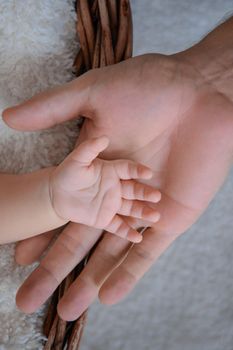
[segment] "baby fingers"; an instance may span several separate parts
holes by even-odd
[[[101,152],[105,149],[106,149],[109,143],[109,139],[105,136],[95,138],[85,141],[78,146],[68,157],[73,157],[71,158],[84,166],[89,166],[92,162],[99,154]]]
[[[128,160],[115,160],[114,165],[115,169],[120,179],[124,180],[137,179],[149,179],[152,177],[153,173],[151,169],[141,164]]]
[[[154,208],[151,207],[147,204],[145,202],[133,200],[128,200],[124,199],[123,198],[121,208],[118,210],[118,214],[122,214],[121,215],[133,217],[148,221],[155,223],[159,220],[160,216],[159,212]]]
[[[161,192],[153,187],[133,180],[122,180],[121,182],[122,198],[130,200],[138,200],[147,201],[155,203],[159,202],[161,198]]]
[[[124,238],[134,243],[138,243],[141,242],[142,238],[142,235],[134,229],[128,225],[128,223],[122,218],[118,215],[115,215],[110,223],[106,228],[105,226],[105,230],[118,236],[122,238]]]

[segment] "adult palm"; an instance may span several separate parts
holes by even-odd
[[[183,55],[166,56],[153,54],[136,57],[119,64],[90,72],[68,84],[37,96],[22,105],[11,108],[4,112],[4,119],[12,127],[22,130],[34,130],[48,127],[79,115],[86,116],[79,140],[105,135],[111,140],[110,145],[102,155],[105,159],[127,158],[141,162],[153,169],[154,175],[149,183],[162,191],[162,199],[156,206],[161,215],[160,221],[147,229],[143,234],[142,242],[133,246],[124,240],[105,233],[84,270],[59,303],[58,310],[62,318],[72,320],[78,317],[95,298],[99,294],[100,301],[110,304],[117,302],[130,292],[137,282],[173,240],[188,229],[198,218],[207,206],[223,182],[232,162],[232,154],[233,106],[231,101],[192,67]],[[102,233],[88,227],[71,223],[65,229],[40,265],[29,277],[20,289],[17,296],[17,302],[20,308],[27,312],[32,312],[43,303],[67,274],[85,255]],[[35,250],[38,243],[47,239],[46,235],[27,242],[18,247],[18,254],[22,255],[29,247]],[[147,224],[135,221],[134,225],[138,227]]]

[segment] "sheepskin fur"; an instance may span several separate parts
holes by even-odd
[[[0,0],[0,113],[6,107],[18,103],[31,97],[36,93],[72,79],[72,64],[78,46],[76,37],[75,24],[76,16],[72,0],[12,0],[6,1]],[[0,123],[0,171],[19,173],[29,171],[59,163],[71,149],[77,136],[78,129],[75,122],[61,125],[45,131],[23,133],[12,130],[5,125],[1,118]],[[32,268],[22,268],[16,265],[13,258],[14,250],[14,245],[0,246],[0,274],[1,278],[0,291],[0,349],[40,349],[42,336],[40,331],[42,319],[43,308],[36,314],[28,316],[18,311],[15,306],[15,294],[18,287]]]

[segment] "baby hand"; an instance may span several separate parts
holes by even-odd
[[[134,179],[150,179],[152,176],[152,171],[146,167],[129,160],[103,160],[96,157],[109,145],[109,139],[104,136],[99,138],[94,139],[84,142],[80,145],[51,173],[50,182],[50,196],[52,205],[57,215],[65,220],[83,224],[106,230],[117,235],[128,239],[133,242],[139,242],[142,238],[141,234],[134,229],[124,220],[124,216],[134,217],[153,222],[159,221],[159,214],[155,209],[149,206],[147,202],[157,203],[161,197],[160,192],[152,187],[135,181]]]

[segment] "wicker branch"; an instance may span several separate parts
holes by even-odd
[[[74,67],[77,77],[90,69],[101,67],[119,62],[132,56],[132,18],[129,0],[76,0],[77,20],[77,30],[80,46],[81,47],[74,62]],[[79,319],[73,322],[67,322],[60,319],[57,313],[56,308],[59,301],[71,284],[84,268],[87,261],[86,257],[66,278],[56,290],[52,297],[44,323],[44,334],[48,339],[43,349],[48,350],[52,349],[61,350],[65,349],[70,350],[77,350],[79,346],[84,327],[86,321],[87,311],[82,314]]]

